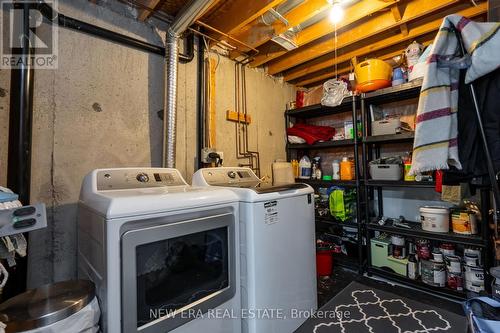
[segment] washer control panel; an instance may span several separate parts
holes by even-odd
[[[99,170],[97,173],[97,191],[108,190],[131,189],[138,188],[160,187],[167,186],[185,186],[187,184],[178,170],[169,168],[145,168],[141,169],[128,168],[126,169],[117,169]]]
[[[253,187],[257,186],[260,182],[259,178],[256,175],[250,168],[236,168],[223,167],[219,168],[210,168],[202,169],[202,173],[204,180],[208,185],[215,186],[226,186],[249,187]]]

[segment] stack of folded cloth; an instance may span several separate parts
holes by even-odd
[[[287,136],[295,136],[304,139],[307,144],[313,144],[319,141],[330,141],[335,134],[335,128],[330,127],[326,126],[319,126],[309,125],[301,123],[297,123],[292,127],[287,129]]]

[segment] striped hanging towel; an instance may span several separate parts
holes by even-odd
[[[421,172],[442,169],[447,169],[452,166],[461,169],[461,164],[458,157],[457,126],[458,93],[460,68],[467,68],[465,83],[469,83],[484,75],[493,71],[500,66],[500,23],[478,23],[458,15],[450,15],[445,17],[439,31],[434,40],[430,54],[426,62],[425,74],[418,105],[412,166],[410,172],[411,176]],[[460,33],[468,55],[460,58],[458,54],[459,49],[458,40],[455,33],[455,29]]]

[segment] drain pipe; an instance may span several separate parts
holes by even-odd
[[[178,42],[180,34],[186,30],[215,0],[194,0],[184,7],[178,15],[174,19],[166,34],[165,82],[164,116],[163,123],[163,167],[174,168],[175,164],[176,132],[177,100],[177,78],[178,62],[177,58],[178,52]]]
[[[18,68],[11,70],[11,79],[10,86],[11,96],[10,100],[9,133],[8,161],[7,166],[7,186],[19,195],[19,200],[25,205],[30,204],[31,168],[32,134],[33,102],[34,68],[22,62]],[[21,38],[21,52],[22,57],[29,58],[34,55],[34,49],[30,47],[28,39],[21,36],[28,36],[30,32],[29,20],[30,8],[30,4],[26,3],[18,5],[22,8],[22,35],[14,37]]]

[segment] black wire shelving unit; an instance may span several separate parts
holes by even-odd
[[[351,113],[352,117],[353,126],[355,134],[353,139],[333,141],[319,142],[312,145],[304,144],[293,144],[287,143],[286,147],[287,159],[289,162],[294,154],[299,160],[300,156],[310,151],[341,147],[349,147],[353,149],[356,169],[355,170],[355,180],[350,181],[330,180],[332,181],[296,179],[296,182],[302,182],[310,185],[315,188],[336,186],[356,189],[356,219],[359,223],[335,221],[332,217],[316,217],[316,223],[317,227],[324,226],[347,227],[357,228],[358,245],[358,255],[354,258],[350,256],[342,255],[334,255],[334,265],[345,267],[351,269],[356,270],[361,274],[364,269],[364,254],[363,237],[364,233],[362,221],[361,207],[364,203],[361,201],[362,183],[358,160],[359,156],[359,146],[361,142],[357,134],[357,125],[359,105],[360,100],[358,96],[349,96],[344,99],[340,105],[333,107],[326,107],[319,104],[285,111],[285,124],[287,129],[290,125],[292,120],[306,121],[310,119],[327,116],[331,116],[346,113]]]
[[[436,182],[398,181],[371,180],[368,173],[368,162],[381,156],[381,146],[388,144],[403,144],[413,143],[414,133],[410,132],[404,132],[400,134],[371,136],[371,121],[368,109],[369,104],[382,104],[398,102],[418,98],[422,81],[418,81],[361,95],[361,115],[363,127],[362,147],[362,168],[364,172],[363,179],[364,197],[371,201],[377,194],[378,215],[383,216],[383,191],[387,189],[395,190],[434,189]],[[365,271],[370,275],[376,275],[396,282],[439,295],[457,299],[465,299],[467,293],[446,288],[439,288],[427,285],[419,280],[412,280],[405,276],[371,265],[371,240],[376,232],[401,235],[406,237],[427,239],[433,241],[461,244],[481,248],[484,266],[485,276],[490,266],[488,247],[489,241],[487,219],[484,219],[480,229],[482,234],[470,236],[455,234],[451,232],[445,233],[438,233],[422,230],[420,222],[409,222],[410,229],[388,225],[379,225],[375,216],[370,215],[370,206],[366,205],[364,220],[369,222],[364,227],[367,244],[366,249],[366,264]],[[487,216],[490,208],[490,188],[480,188],[481,193],[482,211],[483,216]],[[489,282],[485,281],[485,285]]]

